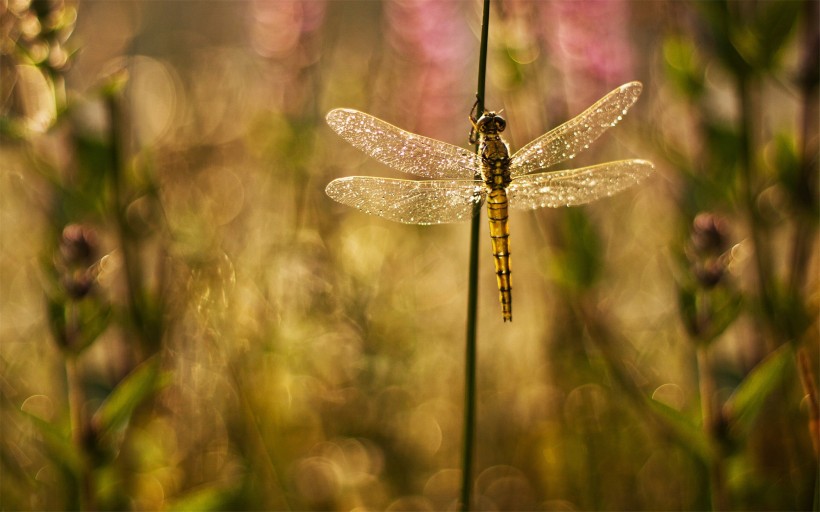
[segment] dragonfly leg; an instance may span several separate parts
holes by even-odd
[[[469,136],[469,143],[474,144],[478,142],[479,136],[477,127],[478,115],[479,114],[477,109],[479,102],[478,94],[476,96],[476,100],[469,113],[468,118],[470,120],[472,128],[471,128]]]

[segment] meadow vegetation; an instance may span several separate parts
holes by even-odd
[[[357,152],[329,130],[322,118],[333,107],[354,107],[414,132],[466,147],[474,92],[481,5],[475,1],[75,2],[64,0],[6,0],[0,8],[0,510],[444,510],[457,508],[460,479],[468,245],[468,224],[427,227],[394,224],[336,204],[323,193],[329,180],[348,175],[404,177]],[[818,1],[497,1],[492,5],[486,108],[504,111],[513,150],[573,116],[622,82],[643,81],[643,95],[620,124],[567,164],[576,167],[625,158],[646,158],[657,166],[654,176],[631,191],[582,207],[511,214],[514,323],[502,323],[485,222],[480,240],[476,444],[472,506],[477,510],[818,510],[818,390],[820,275],[818,262]]]

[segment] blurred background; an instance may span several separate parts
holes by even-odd
[[[323,114],[335,107],[357,108],[411,131],[466,147],[476,82],[481,5],[476,1],[125,1],[1,0],[0,5],[0,433],[0,509],[263,510],[455,510],[460,492],[469,223],[426,227],[397,224],[336,204],[323,193],[329,180],[348,175],[406,177],[361,155],[327,128]],[[486,225],[482,219],[479,262],[478,407],[473,497],[476,510],[818,509],[818,29],[818,1],[498,1],[492,3],[486,106],[504,112],[513,151],[580,112],[621,83],[643,81],[644,94],[621,123],[569,163],[573,167],[626,158],[652,159],[657,173],[634,189],[583,207],[511,213],[515,322],[502,323]]]

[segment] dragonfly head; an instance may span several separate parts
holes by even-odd
[[[477,120],[471,111],[469,118],[472,125],[469,138],[469,142],[473,144],[479,141],[480,136],[495,135],[503,131],[506,127],[506,121],[500,115],[500,113],[486,111]],[[477,101],[473,108],[474,111],[479,103]]]
[[[475,130],[480,134],[488,135],[489,134],[496,134],[502,132],[506,127],[506,121],[498,114],[494,112],[486,112],[480,117],[476,123]]]

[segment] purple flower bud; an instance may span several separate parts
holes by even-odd
[[[79,224],[70,224],[64,228],[59,244],[59,248],[55,257],[55,267],[58,272],[60,281],[66,293],[73,299],[80,299],[86,296],[91,290],[96,279],[98,246],[96,234],[90,227]]]
[[[699,283],[706,288],[713,288],[721,282],[726,273],[731,256],[729,251],[730,243],[728,224],[724,218],[711,213],[705,212],[697,215],[693,221],[689,239],[685,252],[693,274]]]

